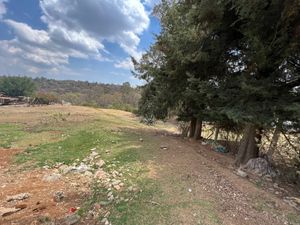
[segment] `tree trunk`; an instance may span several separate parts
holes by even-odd
[[[201,119],[197,119],[195,131],[194,135],[194,139],[197,140],[201,139],[202,131],[202,121]]]
[[[187,137],[188,135],[189,130],[189,126],[183,126],[182,129],[182,134],[181,132],[182,137]]]
[[[214,141],[215,143],[218,139],[219,131],[220,130],[219,126],[216,126],[215,137],[214,136]]]
[[[280,136],[281,130],[281,124],[278,124],[276,127],[274,132],[272,138],[267,154],[268,159],[272,161],[273,155],[277,147],[278,141]]]
[[[252,158],[256,158],[258,157],[259,149],[257,145],[257,141],[255,139],[257,136],[257,131],[255,126],[251,124],[248,124],[245,128],[243,137],[240,144],[236,158],[235,163],[235,165],[239,166],[246,163]]]
[[[192,118],[190,123],[190,127],[189,136],[190,138],[194,137],[196,125],[197,119],[196,118]]]

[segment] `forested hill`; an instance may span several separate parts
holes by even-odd
[[[122,85],[108,84],[96,83],[92,83],[85,81],[63,80],[57,80],[42,78],[36,78],[33,80],[36,84],[38,93],[46,93],[50,95],[53,95],[59,99],[78,105],[96,106],[100,107],[121,109],[125,110],[130,111],[134,110],[137,106],[138,101],[140,97],[140,93],[138,88],[134,88],[130,86],[127,82]]]

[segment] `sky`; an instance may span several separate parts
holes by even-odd
[[[62,80],[82,80],[94,82],[121,84],[128,81],[133,85],[141,85],[141,81],[132,76],[131,71],[133,67],[129,56],[139,59],[155,40],[155,35],[161,31],[158,19],[152,16],[151,12],[154,6],[160,0],[0,0],[0,75],[22,75],[34,77],[44,77]]]

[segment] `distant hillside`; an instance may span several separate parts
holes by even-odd
[[[42,78],[33,79],[37,86],[37,92],[51,94],[55,96],[60,100],[66,101],[76,105],[96,106],[100,107],[120,109],[130,111],[132,111],[137,108],[138,101],[140,97],[140,92],[138,88],[134,88],[127,82],[122,85],[106,84],[86,82],[82,81],[65,80],[61,81],[57,80]]]

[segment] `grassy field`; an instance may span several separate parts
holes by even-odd
[[[158,224],[169,217],[169,208],[172,206],[164,207],[153,204],[153,199],[158,199],[163,200],[160,185],[148,176],[149,170],[145,162],[152,157],[151,151],[156,148],[159,149],[159,143],[155,143],[153,139],[148,138],[141,130],[149,130],[149,128],[142,124],[130,114],[125,112],[114,110],[99,110],[90,108],[76,107],[71,108],[59,107],[49,107],[46,112],[44,108],[33,108],[24,112],[22,117],[16,121],[16,115],[21,109],[15,108],[15,111],[1,117],[0,122],[0,138],[1,148],[20,148],[24,150],[13,159],[15,163],[27,169],[48,166],[52,166],[58,163],[70,164],[82,160],[90,153],[90,149],[96,148],[102,159],[106,161],[106,170],[111,170],[110,164],[113,164],[115,169],[122,171],[126,180],[127,186],[136,185],[141,192],[134,194],[133,199],[129,202],[123,202],[116,204],[107,206],[111,211],[110,221],[114,224],[126,225],[141,224]],[[85,215],[94,203],[104,201],[106,197],[106,190],[95,184],[93,188],[93,193],[79,213]],[[128,193],[125,192],[123,198],[129,198]],[[157,127],[152,127],[151,131],[155,131]],[[111,154],[105,154],[108,150]]]
[[[37,171],[46,166],[51,168],[60,163],[71,165],[79,162],[89,155],[92,149],[96,149],[97,152],[106,163],[103,169],[107,172],[120,171],[125,185],[124,191],[119,192],[112,190],[113,194],[118,196],[123,201],[116,201],[105,204],[103,210],[110,212],[108,219],[114,225],[163,225],[180,224],[184,225],[195,224],[201,225],[232,224],[253,224],[263,220],[263,224],[277,225],[286,220],[289,224],[298,224],[299,216],[289,208],[282,206],[279,211],[270,207],[268,202],[276,202],[275,198],[264,192],[257,185],[253,185],[244,180],[238,180],[230,171],[222,166],[231,160],[223,157],[218,160],[224,160],[221,166],[216,162],[216,158],[221,156],[208,151],[204,154],[213,154],[205,158],[196,153],[199,148],[199,144],[192,145],[176,138],[172,138],[164,135],[169,132],[176,133],[176,128],[170,124],[159,123],[155,126],[150,127],[140,123],[138,118],[130,113],[116,110],[110,110],[71,106],[50,106],[26,108],[18,107],[0,108],[0,151],[18,150],[12,159],[12,167],[17,167],[21,171]],[[98,203],[106,203],[108,190],[101,183],[93,182],[90,186],[91,190],[83,202],[78,213],[83,218],[88,216],[90,210]],[[244,191],[252,198],[246,205],[232,197],[232,192],[239,193]],[[232,216],[232,206],[246,209]],[[279,215],[284,214],[283,219],[279,221],[271,218],[273,214]],[[166,145],[171,149],[164,151],[160,149],[160,145]],[[138,191],[127,191],[127,187],[135,187]],[[103,218],[103,213],[96,218],[99,223]],[[219,189],[226,186],[226,193]],[[263,200],[256,196],[264,196]],[[246,221],[247,216],[252,219]],[[226,181],[226,185],[221,183]]]

